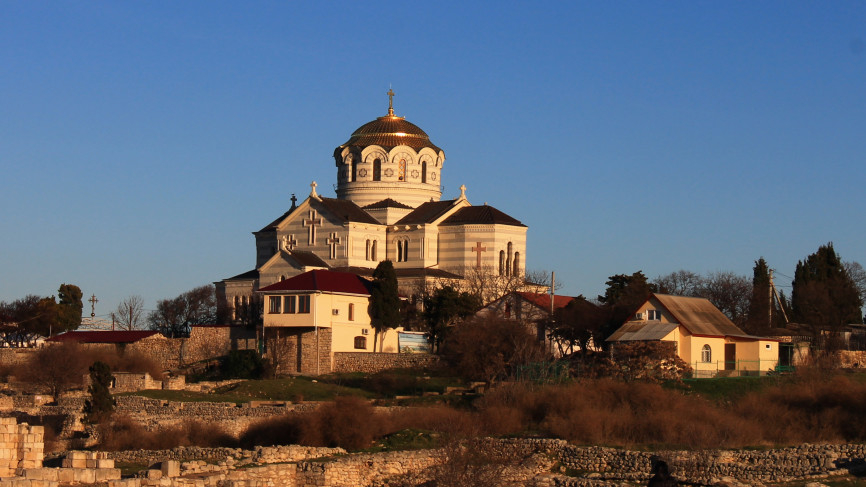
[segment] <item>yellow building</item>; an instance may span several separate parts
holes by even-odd
[[[374,351],[374,340],[375,334],[368,311],[371,282],[355,274],[325,270],[313,270],[259,289],[264,299],[263,332],[267,356],[281,373],[317,374],[330,372],[333,367],[333,353],[338,352],[398,352],[397,334],[402,328],[386,331],[378,336],[379,343]]]
[[[636,341],[660,341],[675,342],[678,356],[693,368],[695,377],[705,377],[747,375],[762,375],[775,369],[779,362],[779,339],[747,335],[710,302],[702,298],[652,294],[633,316],[611,335],[606,341],[614,343]]]

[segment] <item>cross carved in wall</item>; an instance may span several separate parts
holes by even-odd
[[[471,248],[471,251],[476,252],[477,261],[476,265],[479,270],[481,267],[481,260],[482,258],[481,253],[486,251],[487,249],[488,248],[482,246],[482,241],[481,243],[480,241],[476,243],[476,247]]]
[[[309,218],[302,221],[303,227],[309,227],[308,244],[311,245],[315,245],[316,241],[316,227],[322,224],[322,219],[318,218],[316,210],[311,209],[309,212]]]
[[[326,242],[330,247],[330,258],[334,260],[337,256],[337,252],[336,248],[341,242],[341,238],[337,236],[336,232],[332,232]]]

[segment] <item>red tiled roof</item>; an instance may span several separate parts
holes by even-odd
[[[313,270],[262,288],[258,291],[266,293],[281,291],[307,292],[316,291],[353,294],[370,295],[371,282],[355,274],[325,270]]]
[[[73,341],[81,343],[132,343],[158,334],[158,331],[146,330],[137,330],[133,331],[69,331],[50,338],[46,341],[59,342]]]
[[[550,295],[543,293],[517,292],[516,294],[520,296],[527,301],[537,306],[546,310],[550,310]],[[575,297],[560,295],[554,295],[554,306],[556,309],[563,308],[569,304]]]

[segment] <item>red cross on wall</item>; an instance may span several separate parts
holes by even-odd
[[[317,217],[317,211],[310,209],[309,212],[309,218],[302,221],[303,226],[309,227],[309,232],[308,245],[315,245],[316,241],[316,226],[322,225],[322,219]]]
[[[336,247],[341,243],[341,239],[337,235],[335,232],[332,232],[326,242],[330,247],[330,259],[336,259],[337,253]]]
[[[481,243],[480,241],[476,243],[476,247],[471,248],[471,251],[476,252],[477,261],[476,265],[480,270],[481,266],[481,260],[482,258],[481,253],[487,250],[487,248],[486,247],[482,247],[482,241]]]

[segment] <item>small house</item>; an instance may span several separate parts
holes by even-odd
[[[740,375],[761,375],[775,369],[779,362],[779,339],[748,335],[739,328],[709,301],[703,298],[652,294],[621,327],[616,330],[606,341],[614,344],[638,341],[674,342],[679,357],[693,368],[695,377],[735,376]]]

